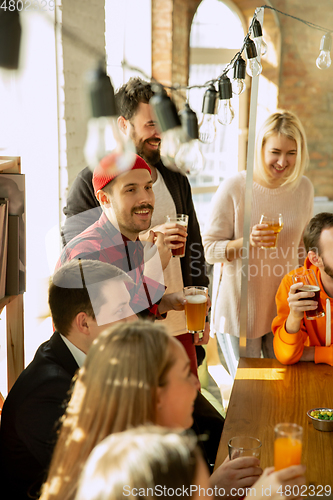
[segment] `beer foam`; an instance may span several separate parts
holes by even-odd
[[[320,291],[320,287],[319,287],[315,285],[305,285],[301,288],[297,290],[299,291],[312,292]]]
[[[184,226],[182,227],[187,227],[187,222],[183,221],[177,221],[176,223],[179,225]]]
[[[207,302],[207,298],[203,295],[190,295],[186,296],[188,303],[195,304],[201,304]]]

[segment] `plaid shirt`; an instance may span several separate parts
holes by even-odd
[[[112,264],[126,272],[133,280],[135,285],[128,283],[125,283],[131,295],[131,307],[135,313],[140,313],[146,316],[155,317],[160,317],[158,310],[158,304],[163,295],[165,290],[165,286],[144,276],[144,249],[142,244],[139,239],[133,242],[117,230],[103,213],[98,220],[84,231],[69,242],[63,250],[59,260],[57,261],[56,269],[68,261],[75,259],[90,259],[105,262]]]

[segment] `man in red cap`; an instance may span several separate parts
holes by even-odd
[[[103,211],[98,221],[68,243],[61,254],[57,267],[72,259],[93,259],[113,264],[129,274],[133,280],[134,285],[128,285],[131,296],[131,306],[134,312],[154,317],[158,317],[172,309],[178,310],[183,308],[183,297],[181,292],[164,295],[165,287],[160,281],[148,278],[144,275],[145,256],[144,251],[144,246],[138,238],[140,232],[150,227],[155,199],[152,187],[151,169],[143,159],[136,155],[135,162],[131,170],[118,174],[112,168],[114,157],[111,155],[103,160],[94,171],[93,180],[94,191]],[[159,245],[162,249],[160,269],[166,266],[172,256],[170,250],[166,247]],[[150,240],[146,245],[150,248],[155,238],[163,239],[163,235],[152,233]]]

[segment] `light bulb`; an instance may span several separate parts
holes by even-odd
[[[221,99],[220,101],[219,108],[217,116],[218,116],[218,122],[223,125],[229,125],[232,121],[234,117],[234,111],[231,104],[230,99]]]
[[[248,39],[245,45],[246,48],[247,60],[246,70],[249,75],[249,76],[254,77],[258,76],[261,72],[262,68],[261,64],[257,58],[257,51],[255,43],[250,39]]]
[[[320,52],[318,57],[316,61],[316,66],[320,69],[324,69],[322,70],[328,69],[331,65],[331,61],[330,52],[332,44],[332,40],[331,35],[328,33],[322,37],[320,47]]]
[[[245,81],[246,73],[246,64],[244,60],[239,56],[235,62],[234,67],[234,72],[233,77],[234,79],[232,85],[232,92],[237,95],[239,95],[243,92],[245,91],[246,87]]]
[[[182,144],[186,142],[188,139],[185,132],[181,126],[166,130],[163,134],[162,132],[161,148],[161,155],[163,158],[163,160],[167,166],[172,166],[175,162],[175,156],[177,155],[178,151]]]
[[[249,76],[254,77],[258,76],[262,71],[262,66],[260,62],[255,58],[251,59],[248,59],[247,64],[246,70]]]
[[[94,170],[95,168],[104,157],[112,153],[116,153],[116,160],[113,167],[113,171],[121,172],[130,169],[134,163],[136,157],[132,154],[137,152],[132,141],[119,131],[116,117],[111,117],[101,116],[97,118],[91,118],[88,122],[88,130],[87,137],[84,148],[84,152],[85,158],[90,169]]]
[[[256,19],[254,20],[253,29],[253,38],[256,45],[257,51],[257,53],[260,53],[263,57],[267,52],[267,45],[263,38],[262,28],[260,22]]]
[[[218,93],[213,85],[211,84],[204,94],[202,109],[203,116],[201,121],[199,125],[199,138],[200,142],[207,144],[211,144],[214,140],[216,135],[216,119],[215,119],[217,96]]]
[[[211,144],[214,140],[216,135],[216,131],[215,114],[203,114],[202,120],[201,121],[199,125],[199,141],[205,144]]]
[[[258,37],[254,38],[254,42],[256,43],[257,51],[259,53],[263,56],[267,53],[268,47],[262,36],[260,37]]]
[[[86,142],[84,148],[84,154],[89,167],[93,171],[103,158],[113,153],[109,168],[111,173],[120,172],[130,169],[136,160],[134,154],[136,150],[132,141],[119,131],[117,120],[118,115],[115,102],[113,86],[110,79],[105,70],[105,61],[100,61],[98,68],[87,75],[92,117],[88,123],[88,129]]]
[[[235,95],[239,95],[245,91],[246,87],[245,80],[241,79],[234,79],[232,83],[232,90]]]
[[[179,150],[175,158],[176,165],[184,175],[185,174],[195,175],[202,171],[204,167],[204,159],[202,153],[200,149],[200,145],[199,140],[195,139],[181,145]]]

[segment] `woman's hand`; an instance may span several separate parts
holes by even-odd
[[[223,488],[226,496],[230,497],[234,500],[240,499],[244,495],[243,488],[251,487],[262,473],[262,470],[259,465],[259,459],[251,456],[252,457],[241,457],[231,460],[227,457],[223,463],[214,471],[210,478],[210,481],[213,487]],[[241,490],[239,495],[235,494],[237,490]]]
[[[254,247],[272,247],[275,243],[274,230],[264,230],[269,226],[266,224],[257,224],[252,227],[250,238],[250,245]]]
[[[273,467],[265,469],[264,473],[257,482],[253,485],[251,494],[244,499],[249,500],[254,497],[258,500],[268,500],[268,496],[270,500],[292,500],[301,497],[302,490],[301,487],[306,484],[305,471],[306,469],[304,465],[300,465],[296,466],[292,466],[275,472]],[[255,495],[253,493],[255,489]]]

